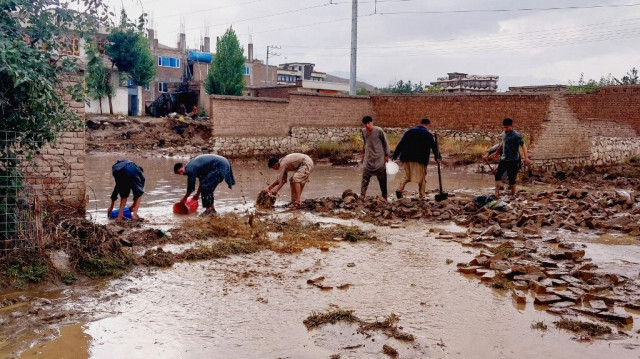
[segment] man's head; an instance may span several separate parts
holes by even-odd
[[[174,165],[174,173],[177,174],[184,175],[184,164],[179,162]]]
[[[368,131],[372,131],[373,129],[373,120],[371,116],[366,115],[366,116],[363,117],[362,122],[364,126]]]
[[[508,133],[512,131],[513,129],[513,120],[510,118],[505,118],[502,122],[503,128],[506,133]]]
[[[272,157],[268,159],[268,167],[274,169],[274,170],[278,170],[280,166],[278,158]]]
[[[431,121],[427,118],[422,118],[420,122],[421,125],[425,127],[428,127],[431,123]]]

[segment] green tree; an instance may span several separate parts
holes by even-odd
[[[367,89],[363,88],[359,88],[356,93],[356,95],[369,95],[370,93]]]
[[[106,24],[110,15],[101,0],[1,0],[0,5],[0,224],[0,236],[5,236],[15,225],[15,209],[18,204],[21,181],[19,167],[22,162],[30,159],[44,145],[55,140],[57,133],[73,128],[82,123],[79,118],[64,101],[64,94],[70,94],[75,101],[84,101],[83,83],[63,87],[68,83],[64,78],[80,72],[77,59],[73,54],[67,55],[67,50],[79,46],[79,38],[90,38],[100,24]],[[72,2],[74,9],[69,8]]]
[[[104,64],[103,57],[98,50],[96,41],[88,41],[85,47],[87,58],[87,76],[85,80],[87,87],[87,92],[90,98],[99,100],[100,113],[103,114],[102,103],[102,98],[113,95],[114,90],[110,80],[110,72],[105,68]]]
[[[638,73],[638,71],[634,66],[630,71],[626,73],[626,75],[622,77],[622,83],[626,85],[627,84],[636,84],[640,83],[638,80],[639,80]]]
[[[137,86],[145,86],[149,85],[156,75],[156,70],[153,56],[150,52],[147,39],[143,35],[142,30],[146,21],[146,14],[143,13],[138,19],[138,24],[131,23],[123,9],[121,16],[121,21],[120,25],[112,30],[107,37],[110,43],[106,48],[106,52],[113,64],[126,78],[130,80]],[[111,102],[111,98],[109,95],[110,113],[113,114]]]
[[[207,93],[212,94],[240,96],[244,87],[244,80],[243,69],[245,61],[243,50],[233,29],[230,27],[220,39],[216,42],[216,53],[211,64],[209,73],[205,81],[205,86]]]
[[[409,94],[416,93],[424,93],[424,86],[421,82],[414,84],[410,81],[404,82],[403,80],[399,80],[395,84],[391,84],[387,87],[379,90],[383,93],[398,93],[400,94],[405,93]]]

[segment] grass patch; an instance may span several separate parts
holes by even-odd
[[[126,270],[130,269],[132,267],[133,263],[131,259],[127,257],[122,257],[106,255],[101,257],[89,258],[83,259],[79,261],[77,268],[79,272],[90,277],[110,277],[108,276],[119,277]]]
[[[514,249],[512,244],[510,242],[506,242],[496,247],[488,248],[489,251],[495,254],[504,254],[506,258],[507,257],[511,257],[515,255],[516,253]]]
[[[597,336],[612,333],[612,329],[608,326],[587,322],[572,320],[564,318],[560,320],[553,323],[558,328],[567,330],[576,333],[585,333],[591,336]]]
[[[75,276],[72,272],[67,272],[62,275],[61,280],[64,284],[70,285],[76,281],[77,279]]]
[[[3,272],[3,274],[10,278],[14,287],[19,288],[24,288],[27,282],[34,283],[39,283],[47,276],[48,270],[47,265],[37,259],[33,260],[18,258],[13,258]]]
[[[350,242],[357,242],[361,240],[365,240],[371,238],[367,233],[354,226],[349,226],[351,227],[347,227],[343,230],[345,231],[344,236],[345,240],[349,241]]]
[[[640,155],[635,155],[630,157],[629,162],[633,164],[637,164],[640,163]]]
[[[162,248],[158,248],[154,250],[147,250],[144,254],[138,261],[138,263],[149,266],[162,267],[170,267],[176,262],[174,257],[171,253],[165,252]]]
[[[538,322],[533,322],[531,325],[531,329],[535,329],[543,331],[546,331],[548,328],[544,321],[536,321]]]
[[[439,141],[439,145],[441,153],[454,156],[459,159],[455,163],[462,164],[466,164],[473,163],[481,159],[486,154],[488,150],[494,143],[488,141],[481,137],[476,138],[472,141],[465,141],[456,139],[452,137],[444,137]]]
[[[491,282],[490,286],[495,289],[510,289],[514,288],[514,284],[512,281],[508,280],[504,274],[501,273],[497,275],[491,280]]]
[[[354,322],[360,320],[353,315],[353,310],[347,310],[337,309],[323,313],[314,312],[303,321],[303,324],[306,326],[308,330],[315,328],[328,323],[334,324],[340,321]]]
[[[388,134],[386,134],[387,140],[389,147],[392,152],[394,151],[397,145],[400,141],[402,137],[402,134],[390,133]]]

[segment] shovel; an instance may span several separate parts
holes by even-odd
[[[438,173],[439,187],[440,193],[436,194],[435,197],[436,202],[440,202],[446,200],[448,197],[448,193],[444,192],[443,193],[441,175],[440,163],[436,161],[437,165]],[[438,153],[438,155],[440,155],[439,146],[438,148],[437,132],[435,135],[434,133],[436,146]]]

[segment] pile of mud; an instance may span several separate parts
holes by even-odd
[[[211,134],[210,122],[205,120],[193,120],[187,117],[182,121],[176,118],[124,117],[93,116],[87,117],[85,137],[88,151],[101,152],[128,151],[151,152],[161,155],[190,154],[208,151]]]

